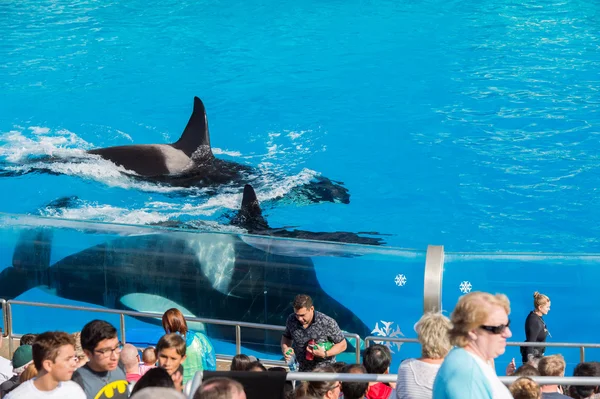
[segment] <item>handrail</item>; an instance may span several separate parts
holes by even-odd
[[[596,386],[600,386],[600,378],[596,377],[561,377],[539,376],[532,376],[527,378],[532,379],[540,385],[557,385]],[[501,382],[506,385],[510,385],[520,377],[516,376],[498,376]]]
[[[287,372],[286,380],[315,381],[329,381],[352,382],[397,382],[397,374],[365,374],[343,373],[300,372]],[[568,385],[591,386],[600,386],[600,377],[545,377],[536,376],[529,377],[541,385]],[[514,376],[499,376],[500,381],[508,386],[520,377]]]
[[[288,368],[288,363],[282,360],[260,359],[260,363],[264,365],[265,366],[272,366]],[[217,355],[217,361],[231,362],[234,356],[230,355]]]
[[[288,372],[286,375],[286,381],[329,381],[352,382],[397,382],[397,374],[365,374],[343,373],[298,372]],[[566,385],[589,386],[600,386],[600,377],[546,377],[534,376],[530,378],[540,385]],[[188,394],[188,398],[192,398],[202,383],[203,375],[203,371],[197,371],[190,384],[190,390]],[[510,385],[520,377],[502,376],[498,377],[503,384]]]
[[[419,341],[415,338],[402,338],[392,337],[372,336],[368,336],[364,339],[365,345],[365,347],[369,347],[369,342],[373,341],[374,342],[379,341],[390,342],[411,343],[419,343]]]
[[[125,315],[134,317],[151,318],[162,318],[163,313],[144,312],[140,312],[124,310],[106,309],[80,306],[54,304],[16,300],[10,300],[3,304],[5,310],[4,315],[7,321],[7,332],[9,339],[9,349],[11,353],[13,352],[12,335],[13,337],[12,320],[12,305],[18,305],[61,309],[93,312],[120,315],[120,321],[121,341],[126,344],[125,335]],[[221,325],[235,327],[236,341],[236,354],[241,354],[241,328],[247,328],[276,331],[285,331],[285,327],[274,325],[225,320],[194,317],[186,317],[186,321],[200,322],[206,324]],[[360,335],[353,333],[343,333],[346,338],[351,338],[355,339],[355,350],[356,362],[360,364]]]
[[[125,316],[148,318],[162,318],[162,313],[128,311],[124,310],[104,309],[80,306],[53,304],[15,300],[6,301],[0,298],[0,305],[3,311],[3,317],[6,331],[3,333],[3,337],[9,337],[9,352],[13,353],[12,305],[17,305],[41,307],[102,313],[120,315],[120,322],[121,342],[126,343],[125,332]],[[241,328],[247,328],[278,331],[285,331],[285,328],[281,326],[237,321],[214,319],[193,317],[186,317],[186,320],[202,323],[235,327],[236,341],[236,354],[241,354]],[[588,343],[568,343],[546,342],[507,342],[507,346],[555,347],[566,348],[580,348],[580,361],[585,362],[585,348],[600,348],[600,344]],[[405,338],[374,336],[368,336],[364,339],[365,347],[369,347],[370,343],[378,341],[387,342],[412,343],[420,343],[416,338]],[[356,362],[360,364],[360,335],[351,333],[344,333],[345,338],[355,338],[355,348]]]
[[[600,344],[590,343],[572,343],[550,342],[516,342],[506,342],[507,346],[547,347],[572,348],[576,348],[580,349],[580,362],[585,362],[585,348],[600,348]],[[371,342],[381,341],[386,342],[413,343],[419,343],[418,339],[412,338],[382,337],[381,336],[368,336],[364,339],[365,347],[369,346]]]

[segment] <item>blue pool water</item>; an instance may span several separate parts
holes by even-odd
[[[228,187],[214,195],[200,189],[183,189],[132,180],[107,162],[62,162],[52,166],[51,173],[34,173],[40,156],[81,157],[85,148],[138,143],[176,142],[190,114],[194,94],[206,104],[216,156],[254,166],[268,177],[256,188],[271,226],[297,226],[310,231],[375,231],[384,234],[389,245],[422,249],[428,244],[443,244],[448,251],[598,252],[599,221],[597,189],[600,165],[598,135],[600,100],[600,16],[597,2],[580,0],[496,1],[306,1],[302,2],[116,1],[1,1],[0,5],[0,190],[3,194],[1,211],[127,223],[150,223],[176,219],[201,219],[223,223],[223,214],[239,206],[241,188]],[[457,282],[468,279],[481,281],[475,288],[503,291],[516,299],[517,318],[529,311],[532,290],[549,291],[567,305],[579,282],[598,280],[594,267],[567,284],[544,275],[544,262],[513,268],[511,278],[499,278],[489,269],[464,276],[461,269],[452,269],[452,298],[459,295]],[[317,174],[344,182],[351,195],[351,204],[301,204],[277,199]],[[331,283],[336,269],[321,268],[319,278],[340,299],[345,288]],[[64,196],[78,196],[76,208],[48,209],[46,204]],[[593,337],[552,333],[554,337],[591,341]],[[352,309],[368,318],[369,306],[362,305]]]
[[[0,6],[0,91],[1,158],[5,168],[22,169],[21,160],[45,153],[73,155],[75,149],[124,144],[175,142],[190,115],[193,94],[206,101],[213,145],[231,155],[218,155],[279,174],[257,190],[265,201],[315,173],[343,181],[351,194],[351,203],[304,206],[275,202],[267,204],[271,225],[293,225],[312,230],[376,231],[391,234],[389,244],[422,249],[429,243],[444,244],[447,250],[501,250],[589,252],[598,251],[598,131],[600,42],[598,5],[590,0],[518,1],[492,1],[262,2],[161,1],[4,1]],[[178,190],[175,196],[168,188],[133,183],[105,164],[94,167],[56,166],[56,176],[34,174],[0,179],[4,212],[37,213],[49,202],[62,196],[78,195],[84,206],[61,213],[68,217],[142,223],[180,217],[217,219],[224,210],[236,207],[241,195],[224,195],[211,202],[201,193]]]

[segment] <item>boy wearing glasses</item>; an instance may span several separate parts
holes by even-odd
[[[157,344],[156,351],[158,358],[159,367],[164,368],[171,376],[177,390],[181,392],[183,388],[182,384],[183,378],[183,368],[182,364],[186,358],[186,342],[179,334],[175,333],[163,335]]]
[[[29,380],[21,384],[4,398],[11,399],[63,398],[68,399],[85,399],[85,394],[79,386],[70,380],[72,375],[76,368],[75,343],[73,339],[69,334],[62,332],[47,332],[39,335],[32,347],[32,356],[34,364],[38,372],[37,378]]]
[[[93,320],[84,326],[81,332],[81,347],[89,359],[88,363],[76,371],[73,375],[73,380],[82,387],[88,399],[102,399],[106,398],[117,399],[123,399],[128,398],[127,382],[125,372],[118,365],[122,346],[118,339],[116,328],[106,321],[100,320]]]

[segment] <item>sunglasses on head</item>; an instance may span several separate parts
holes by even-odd
[[[506,323],[508,324],[503,324],[496,326],[491,326],[481,325],[480,328],[485,330],[494,334],[502,334],[506,328],[510,327],[510,320]]]

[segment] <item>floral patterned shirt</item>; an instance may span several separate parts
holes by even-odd
[[[342,342],[345,338],[343,333],[334,319],[320,312],[315,311],[312,323],[305,329],[293,313],[288,318],[286,322],[286,329],[283,336],[293,341],[292,344],[299,366],[299,371],[312,371],[318,364],[335,363],[335,356],[324,358],[314,357],[314,360],[306,360],[306,348],[310,340],[313,339],[318,343],[322,343],[328,341],[334,344]]]

